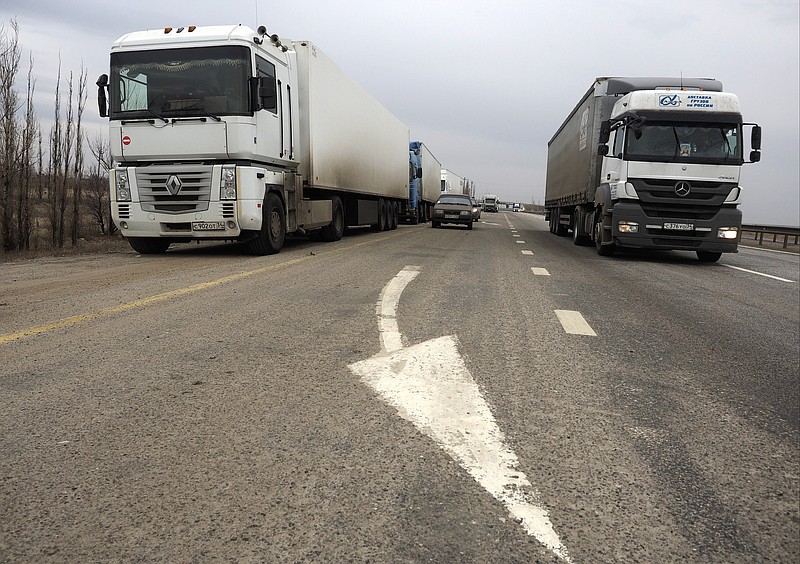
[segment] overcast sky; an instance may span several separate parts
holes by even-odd
[[[139,0],[127,3],[49,0],[0,0],[0,21],[8,32],[11,19],[18,21],[23,58],[18,87],[24,92],[29,56],[33,57],[38,117],[46,128],[53,119],[55,80],[60,56],[63,77],[77,76],[84,65],[91,90],[83,122],[96,133],[107,123],[97,115],[94,81],[108,69],[108,50],[115,39],[130,31],[192,25],[243,24],[255,28],[260,25],[286,39],[311,39],[350,75],[410,128],[412,138],[424,141],[446,168],[475,181],[477,195],[492,191],[505,200],[543,203],[547,142],[597,76],[658,76],[713,77],[739,97],[745,121],[759,123],[764,130],[762,163],[745,166],[742,177],[744,222],[800,225],[799,169],[800,85],[800,13],[798,0],[617,0],[611,3],[592,0],[527,1],[523,0],[291,0],[229,0],[225,2],[197,0]]]

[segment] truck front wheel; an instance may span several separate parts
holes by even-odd
[[[265,196],[262,214],[262,225],[255,238],[249,242],[249,249],[252,254],[259,255],[277,254],[282,248],[285,240],[286,230],[284,208],[278,196],[273,193],[269,193]]]
[[[168,239],[154,238],[130,237],[127,239],[131,247],[137,252],[141,254],[163,254],[169,247],[171,243]]]
[[[613,256],[616,250],[615,244],[604,245],[604,234],[605,232],[602,214],[594,224],[594,236],[595,244],[598,255],[603,256]]]

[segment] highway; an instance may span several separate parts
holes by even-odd
[[[0,561],[7,562],[576,562],[798,562],[800,550],[800,256],[745,247],[713,264],[700,264],[692,252],[627,252],[608,259],[551,234],[539,215],[486,212],[474,229],[404,225],[385,234],[358,230],[334,244],[291,238],[278,256],[252,257],[241,246],[177,246],[161,257],[119,253],[17,261],[0,265]]]

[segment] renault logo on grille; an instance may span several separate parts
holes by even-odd
[[[182,186],[182,182],[177,175],[171,175],[166,181],[165,185],[169,192],[174,196],[175,196],[179,193]]]
[[[689,182],[682,181],[675,184],[674,190],[676,194],[681,197],[685,197],[689,194],[691,190],[691,186]]]

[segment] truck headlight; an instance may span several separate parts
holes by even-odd
[[[620,221],[618,225],[618,233],[638,233],[639,225],[635,222],[624,221]]]
[[[236,170],[235,166],[224,166],[221,171],[220,190],[220,200],[235,200],[237,195],[236,192]]]
[[[718,238],[729,239],[736,239],[738,236],[738,227],[722,227],[718,229]]]
[[[130,202],[132,199],[128,173],[127,169],[116,169],[115,173],[116,187],[116,200],[119,202]]]

